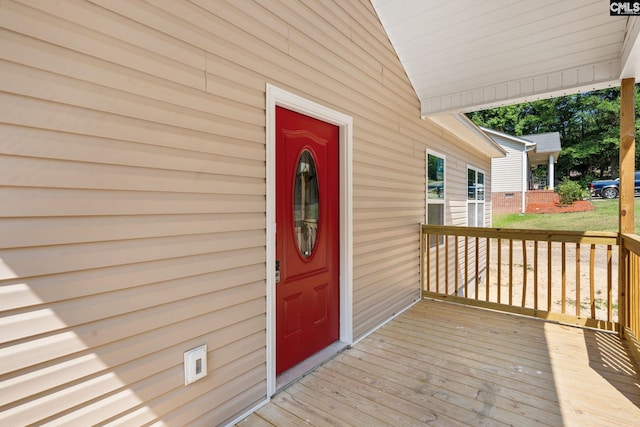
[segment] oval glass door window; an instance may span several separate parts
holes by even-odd
[[[310,151],[304,150],[300,156],[296,170],[294,188],[294,227],[296,239],[300,253],[305,258],[310,258],[316,245],[319,214],[319,201],[318,182],[315,163]]]

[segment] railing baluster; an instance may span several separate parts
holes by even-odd
[[[427,278],[426,283],[427,281],[427,291],[431,291],[431,234],[427,232],[426,237],[426,262],[427,270],[425,274],[426,278]]]
[[[525,307],[526,303],[527,281],[527,257],[526,244],[526,240],[522,240],[523,262],[523,279],[522,298],[522,302],[521,307]]]
[[[445,237],[445,292],[448,296],[449,292],[449,237],[451,236],[447,234]]]
[[[513,239],[509,239],[509,298],[508,296],[509,305],[513,305]]]
[[[590,279],[590,298],[591,316],[592,320],[596,318],[596,312],[595,289],[595,265],[596,245],[591,243],[590,254],[590,263],[589,261],[590,269],[589,275]]]
[[[497,302],[501,304],[501,254],[502,250],[501,245],[501,240],[499,237],[497,240]]]
[[[438,294],[440,291],[440,243],[439,245],[440,239],[440,235],[436,233],[435,238],[435,257],[436,263],[435,261],[436,267],[435,265],[436,275],[436,281],[435,285],[436,291]]]
[[[485,282],[486,290],[486,301],[490,301],[490,271],[491,241],[489,237],[487,237],[485,242],[486,250],[486,265],[485,270],[486,278]]]
[[[561,301],[562,308],[560,313],[565,314],[566,310],[566,243],[562,241],[561,248],[562,246],[561,263],[561,269],[562,267],[561,274],[562,280]]]
[[[476,236],[475,239],[475,281],[474,279],[475,285],[475,298],[479,300],[479,260],[480,256],[479,243],[479,237]]]
[[[581,291],[580,286],[581,288],[580,271],[580,262],[581,248],[580,243],[576,243],[576,275],[575,279],[576,285],[576,316],[580,318],[581,312]]]
[[[465,236],[465,254],[464,259],[465,271],[464,280],[465,278],[464,289],[464,297],[468,299],[468,285],[469,277],[468,279],[469,269],[468,263],[469,259],[469,247],[468,236]]]
[[[538,311],[538,255],[539,257],[538,250],[538,242],[536,239],[534,242],[534,282],[533,287],[534,285],[534,309]]]
[[[460,267],[459,258],[459,236],[455,234],[455,288],[455,292],[456,294],[459,288],[459,265]]]
[[[607,322],[612,320],[612,272],[613,271],[612,266],[612,245],[608,245],[607,248]],[[619,283],[621,283],[619,277]]]
[[[551,313],[552,297],[552,242],[548,240],[547,245],[547,311]]]

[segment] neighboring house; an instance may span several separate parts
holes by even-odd
[[[421,297],[418,223],[426,221],[455,225],[486,225],[491,223],[491,158],[505,153],[462,115],[443,115],[436,120],[420,118],[420,102],[370,2],[279,2],[270,9],[256,2],[68,2],[4,2],[0,3],[2,92],[2,137],[0,141],[0,340],[0,425],[56,424],[215,425],[227,423],[265,403],[278,387],[305,371],[285,371],[318,352],[320,361],[373,331]],[[187,363],[208,375],[185,386],[184,352],[206,344],[206,369],[198,355]],[[428,171],[429,158],[436,169]]]
[[[561,152],[560,134],[556,132],[528,135],[517,137],[487,128],[481,128],[484,132],[491,136],[497,144],[505,150],[507,156],[500,158],[493,158],[492,163],[493,187],[492,195],[493,213],[499,214],[506,213],[517,213],[526,211],[527,198],[532,190],[542,190],[553,191],[555,179],[555,164]]]

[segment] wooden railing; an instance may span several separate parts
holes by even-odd
[[[561,322],[609,330],[619,330],[618,315],[618,233],[527,230],[421,225],[422,278],[423,294],[428,297],[448,300],[544,318]],[[634,278],[636,284],[640,273],[640,252],[634,252],[635,262]],[[634,312],[636,325],[638,320],[636,307]],[[640,241],[634,240],[634,245],[640,245]]]
[[[620,303],[620,319],[621,331],[624,336],[630,342],[630,347],[635,354],[638,361],[640,361],[640,325],[640,235],[621,234],[621,254],[620,258],[622,267],[620,277],[621,294]]]

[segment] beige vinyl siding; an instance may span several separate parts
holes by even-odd
[[[494,179],[493,188],[494,192],[522,192],[523,168],[523,153],[524,147],[522,143],[517,142],[503,138],[497,135],[492,136],[496,141],[507,153],[505,157],[492,159],[492,167]]]
[[[429,148],[441,143],[437,151],[446,156],[446,190],[445,213],[445,225],[467,226],[467,173],[469,165],[479,169],[485,174],[485,225],[489,226],[491,222],[491,192],[495,184],[492,179],[491,158],[480,154],[461,141],[448,135],[446,140],[433,139]],[[454,293],[455,274],[457,268],[459,284],[463,285],[465,272],[463,259],[464,251],[464,239],[459,239],[457,250],[459,254],[459,265],[455,264],[455,254],[456,248],[452,237],[449,243],[448,271],[449,275],[449,292]],[[445,292],[445,270],[444,266],[445,254],[445,245],[440,245],[439,254],[441,263],[439,292]],[[425,273],[430,275],[430,279],[435,292],[436,274],[436,251],[433,247],[430,252],[431,260],[431,269]],[[469,279],[472,284],[475,274],[475,258],[471,258]],[[481,245],[481,266],[484,261],[484,245]],[[475,240],[468,243],[475,248]],[[426,282],[423,288],[426,289]]]
[[[448,176],[452,196],[447,218],[457,224],[463,212],[453,199],[466,200],[466,156],[479,156],[419,117],[419,103],[369,1],[241,2],[209,1],[144,3],[106,0],[46,2],[1,0],[0,5],[0,74],[10,77],[0,79],[0,329],[0,425],[25,425],[30,423],[140,425],[157,422],[173,425],[215,425],[229,420],[266,398],[265,163],[265,86],[268,82],[354,117],[354,337],[360,337],[419,297],[418,224],[425,216],[425,147],[447,154]],[[185,388],[183,384],[182,352],[205,343],[208,347],[209,376]]]

